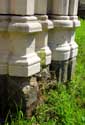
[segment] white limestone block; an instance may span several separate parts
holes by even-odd
[[[25,32],[29,33],[33,32],[31,33],[36,32],[42,31],[42,27],[41,24],[40,24],[35,16],[12,16],[12,19],[10,20],[12,20],[9,26],[10,26],[10,31],[12,32],[16,31],[17,32]]]
[[[71,15],[76,16],[77,15],[78,9],[78,4],[79,0],[70,0],[69,3],[69,15],[70,15],[73,16]]]
[[[42,14],[40,15],[45,14],[47,13],[47,0],[35,0],[35,14]]]
[[[31,17],[27,19],[28,18],[23,18],[17,19],[15,16],[14,18],[13,16],[12,21],[9,26],[9,31],[10,43],[11,47],[10,45],[10,51],[11,55],[9,61],[9,75],[12,76],[17,76],[24,77],[31,76],[39,72],[40,70],[40,59],[36,53],[35,50],[36,40],[35,38],[36,32],[41,31],[41,26],[36,19],[36,18],[33,17],[31,19]],[[33,18],[36,20],[34,22]],[[21,33],[20,31],[21,29]]]
[[[10,12],[11,14],[24,15],[34,15],[34,2],[36,1],[32,0],[31,1],[29,0],[11,0],[10,3]]]
[[[8,73],[8,64],[9,50],[9,41],[7,29],[8,25],[8,18],[5,17],[7,16],[0,16],[0,75],[4,75]]]
[[[8,14],[9,10],[9,5],[10,3],[9,2],[11,1],[5,0],[0,0],[0,14]]]
[[[60,15],[64,16],[68,15],[69,4],[69,0],[52,0],[52,14]]]

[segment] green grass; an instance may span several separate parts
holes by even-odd
[[[76,40],[79,46],[79,52],[77,60],[76,73],[76,74],[73,81],[69,82],[67,85],[61,84],[55,84],[57,83],[53,82],[50,88],[49,86],[45,88],[44,88],[43,92],[45,97],[44,103],[38,106],[35,111],[34,114],[34,115],[31,120],[25,120],[21,111],[19,111],[17,116],[16,119],[12,119],[11,121],[11,125],[32,125],[32,123],[37,123],[41,125],[84,125],[85,123],[85,87],[85,20],[81,20],[81,27],[76,30]],[[6,125],[9,125],[7,122]]]

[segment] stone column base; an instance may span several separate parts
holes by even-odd
[[[16,57],[12,58],[11,57],[11,61],[10,59],[8,67],[9,69],[9,75],[11,76],[26,77],[31,76],[39,72],[40,72],[40,59],[37,55],[36,53],[32,53],[34,54],[29,54],[29,56],[27,57],[23,57],[22,59],[22,56],[20,60],[20,57],[16,58],[18,57],[14,58]]]
[[[76,59],[76,57],[72,57],[74,58],[69,59],[68,70],[68,81],[72,80],[73,77],[75,72]]]
[[[11,22],[10,22],[8,30],[9,32],[10,48],[10,54],[8,64],[8,73],[10,76],[25,77],[29,77],[39,72],[40,72],[40,59],[35,51],[36,43],[36,36],[38,32],[42,31],[41,25],[38,21],[36,17],[32,16],[28,17],[30,16],[12,16],[11,18]]]
[[[76,57],[74,57],[66,61],[52,61],[51,65],[50,66],[51,75],[54,74],[55,74],[56,78],[58,82],[64,82],[64,83],[69,81],[73,79],[75,71],[76,59]]]
[[[53,73],[54,72],[56,76],[57,82],[61,83],[62,82],[67,82],[67,77],[68,69],[68,65],[69,61],[68,60],[66,61],[52,61],[51,65],[50,66],[51,73]]]

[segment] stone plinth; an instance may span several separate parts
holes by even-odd
[[[70,47],[68,41],[68,29],[72,27],[73,25],[72,21],[68,20],[53,20],[54,28],[54,29],[49,32],[49,45],[51,49],[52,53],[52,59],[51,68],[51,72],[55,72],[56,73],[57,81],[62,82],[66,82],[67,80],[68,74],[67,76],[68,69],[68,65],[70,57]]]
[[[50,14],[51,14],[52,8],[52,0],[48,0],[47,5],[47,13]]]
[[[9,30],[10,46],[10,56],[8,66],[9,64],[9,75],[12,76],[18,76],[22,77],[21,76],[25,77],[34,75],[35,74],[40,71],[40,58],[38,57],[36,52],[35,51],[35,43],[36,45],[35,37],[36,33],[41,31],[41,24],[38,22],[36,17],[19,17],[15,16],[11,18],[11,24],[10,22],[9,27],[8,31]]]
[[[34,4],[35,0],[30,0],[32,1],[28,0],[11,0],[10,3],[10,12],[11,14],[24,15],[34,15]]]
[[[42,32],[39,32],[37,36],[36,37],[37,44],[36,45],[36,50],[38,54],[41,59],[41,67],[45,67],[45,66],[50,64],[51,62],[51,51],[48,46],[48,30],[52,28],[53,26],[51,21],[49,19],[48,21],[48,16],[46,16],[47,12],[47,0],[36,0],[35,5],[36,5],[35,10],[36,15],[37,13],[36,17],[37,15],[38,19],[42,26]]]
[[[9,37],[8,32],[7,30],[8,28],[9,17],[7,16],[0,16],[0,74],[8,74],[8,64],[9,50],[9,38],[8,35]]]
[[[48,17],[46,16],[38,16],[39,22],[41,23],[42,27],[42,32],[39,32],[37,36],[36,34],[36,39],[37,43],[36,46],[36,50],[41,59],[41,65],[42,67],[50,64],[51,62],[51,51],[48,45],[48,30],[52,29],[53,28],[53,24],[52,21],[48,20]]]

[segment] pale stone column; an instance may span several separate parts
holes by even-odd
[[[48,14],[51,14],[48,16],[52,19],[62,20],[66,20],[69,19],[68,13],[69,9],[69,0],[50,0],[48,3]]]
[[[69,4],[69,0],[52,0],[52,14],[63,16],[67,16],[68,14]]]
[[[11,14],[24,15],[33,15],[34,13],[34,6],[35,0],[30,0],[32,1],[28,0],[10,0],[10,12]]]
[[[12,16],[11,23],[9,25],[9,29],[10,45],[11,43],[10,50],[10,56],[8,66],[9,64],[9,75],[12,76],[26,77],[31,76],[39,72],[40,70],[40,59],[37,55],[35,51],[35,37],[36,33],[41,31],[41,24],[39,23],[38,22],[36,17],[22,17],[14,16],[13,18]]]
[[[35,13],[38,18],[38,19],[42,26],[42,32],[39,32],[37,36],[36,37],[37,44],[36,45],[36,50],[41,59],[41,67],[44,67],[45,65],[45,67],[51,63],[51,51],[48,46],[48,30],[52,28],[53,28],[52,22],[49,20],[48,21],[48,16],[46,15],[47,13],[47,0],[35,0]]]
[[[35,14],[39,14],[42,15],[47,13],[47,0],[35,0]]]
[[[78,4],[79,0],[70,0],[69,3],[69,15],[70,21],[71,19],[73,23],[73,27],[72,28],[68,30],[68,42],[70,46],[71,51],[70,52],[70,57],[68,69],[68,80],[71,80],[72,79],[74,75],[76,62],[76,58],[78,54],[78,46],[76,42],[75,41],[75,31],[76,27],[79,27],[80,25],[80,20],[79,22],[77,14],[78,10]]]
[[[20,15],[31,15],[29,16],[18,16],[12,17],[12,20],[9,26],[10,38],[11,47],[10,53],[11,51],[11,55],[9,63],[9,72],[10,76],[21,76],[25,77],[34,75],[35,74],[40,71],[40,59],[37,55],[35,51],[35,36],[36,32],[40,32],[42,30],[41,28],[41,24],[39,23],[38,22],[36,17],[32,16],[33,15],[34,15],[35,4],[35,0],[15,0],[11,0],[10,7],[10,12],[11,14]]]
[[[68,65],[70,57],[70,47],[68,43],[68,28],[72,27],[73,25],[72,21],[68,20],[53,20],[54,28],[54,29],[49,32],[49,45],[51,49],[52,53],[52,59],[51,68],[51,72],[55,72],[56,73],[56,77],[58,82],[67,82],[67,80],[68,74],[67,76],[68,70]]]
[[[9,7],[10,3],[9,2],[11,1],[7,0],[0,0],[0,14],[8,14],[9,10]]]
[[[79,0],[69,0],[69,16],[77,16],[78,8],[78,4]]]
[[[53,25],[56,27],[57,25],[57,27],[56,29],[55,27],[53,31],[52,31],[53,33],[50,32],[49,39],[50,43],[49,41],[49,45],[51,48],[53,53],[52,58],[53,61],[52,62],[51,69],[54,70],[52,69],[56,70],[57,77],[59,77],[58,80],[59,81],[66,81],[71,79],[73,74],[76,60],[76,58],[78,51],[78,46],[74,40],[75,34],[75,27],[79,26],[79,23],[77,15],[78,5],[78,0],[51,0],[53,1],[49,0],[52,2],[50,6],[48,7],[52,6],[52,8],[50,12],[51,12],[51,15],[48,16],[52,18],[54,23],[55,22],[57,23]],[[67,53],[65,51],[64,53],[63,43],[65,46],[65,48],[69,49],[70,54],[68,59],[65,59],[64,58],[65,56],[63,55]],[[53,42],[51,41],[55,41],[54,47],[52,46]],[[65,38],[67,42],[67,47],[65,43],[65,42]],[[59,62],[60,57],[63,57],[62,58]],[[67,74],[65,78],[64,74]],[[61,52],[63,53],[62,56],[61,56]],[[68,57],[67,54],[66,57]],[[54,35],[55,33],[55,37]],[[65,61],[67,60],[67,62]],[[56,60],[58,61],[55,61]],[[68,73],[65,73],[66,72]]]
[[[47,13],[50,14],[51,14],[52,10],[52,0],[48,0],[47,3]]]
[[[8,88],[10,92],[10,93],[14,92],[16,96],[16,90],[19,91],[18,95],[18,96],[22,96],[24,98],[20,98],[19,102],[22,101],[24,102],[25,106],[25,110],[27,117],[31,111],[30,111],[34,106],[32,105],[35,105],[38,99],[38,86],[35,79],[33,83],[31,83],[30,78],[33,78],[33,74],[35,76],[36,74],[40,72],[40,59],[35,50],[36,46],[36,35],[40,32],[42,31],[42,27],[40,23],[38,22],[37,17],[34,16],[35,0],[10,0],[10,12],[11,16],[10,17],[10,21],[8,29],[9,35],[10,48],[10,52],[8,64],[8,72],[9,76],[8,81]],[[13,90],[11,91],[10,86],[13,87]],[[20,99],[24,99],[24,101],[22,100]],[[16,105],[17,103],[15,99]],[[15,86],[19,85],[18,86],[18,87]],[[19,87],[19,90],[18,89]]]
[[[37,36],[36,34],[36,42],[37,42],[36,46],[36,50],[41,59],[41,66],[43,67],[50,64],[51,62],[51,51],[48,45],[48,30],[52,29],[53,28],[53,24],[52,21],[48,20],[48,17],[46,16],[38,16],[39,22],[41,23],[42,27],[42,32],[39,32]]]
[[[49,45],[51,49],[52,53],[52,58],[51,69],[50,67],[51,71],[51,72],[55,72],[56,74],[57,81],[62,82],[66,82],[67,80],[68,65],[68,61],[70,57],[70,47],[67,40],[68,40],[67,37],[67,29],[72,26],[72,22],[70,21],[69,20],[68,12],[69,10],[69,0],[50,0],[48,3],[48,13],[50,14],[49,17],[53,20],[54,28],[53,30],[49,31]]]
[[[8,28],[9,17],[7,16],[0,16],[0,75],[4,75],[8,74],[8,64],[9,50],[9,43],[8,30],[7,32]]]
[[[73,27],[69,29],[68,30],[68,42],[70,46],[70,57],[68,69],[68,80],[72,80],[72,78],[74,75],[76,62],[76,58],[78,54],[78,46],[76,42],[75,41],[75,29],[80,26],[80,21],[76,20],[71,21],[73,22]]]
[[[71,51],[70,58],[72,58],[76,56],[77,56],[78,52],[78,46],[76,42],[75,41],[75,29],[80,26],[80,21],[79,20],[75,20],[71,22],[73,22],[73,27],[69,29],[68,30],[68,42],[71,48]]]

